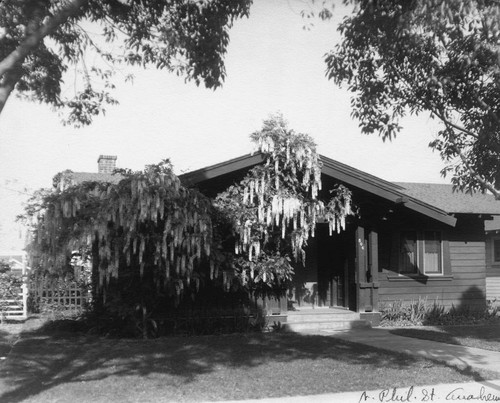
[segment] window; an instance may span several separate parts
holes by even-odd
[[[500,262],[500,239],[494,239],[493,242],[493,256],[494,262]]]
[[[418,269],[418,258],[417,237],[415,231],[406,231],[401,233],[400,240],[400,273],[417,273]]]
[[[420,232],[414,231],[401,231],[400,236],[399,273],[404,274],[412,274],[439,275],[443,275],[443,250],[441,233],[438,231],[424,231]],[[498,258],[500,262],[500,240],[499,238],[498,249]]]
[[[424,265],[423,269],[425,274],[442,274],[442,249],[441,234],[436,231],[425,231],[424,234],[423,247],[424,245],[423,252],[424,257],[423,259]]]

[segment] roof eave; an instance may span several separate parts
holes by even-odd
[[[179,175],[179,178],[184,186],[192,186],[204,180],[212,179],[225,174],[242,169],[250,168],[263,162],[264,162],[264,156],[260,153],[256,153],[252,154],[248,154],[217,164],[199,169],[194,171]]]
[[[455,226],[457,219],[450,215],[446,211],[442,210],[411,197],[401,191],[402,187],[376,177],[354,169],[350,172],[349,167],[327,158],[322,157],[323,163],[322,172],[327,175],[386,199],[397,204],[404,200],[404,205],[408,208],[451,226]]]
[[[404,204],[408,208],[451,226],[455,226],[457,219],[446,212],[435,207],[413,198],[402,192],[404,188],[400,186],[333,160],[323,156],[319,156],[323,162],[322,173],[341,181],[349,185],[354,186],[395,203],[400,203],[404,199]],[[221,163],[196,170],[179,176],[180,180],[186,186],[192,186],[197,184],[202,181],[212,179],[225,174],[242,169],[250,168],[264,162],[264,156],[259,152],[253,154],[249,154],[226,161]]]

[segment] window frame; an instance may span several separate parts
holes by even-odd
[[[500,242],[500,236],[494,236],[493,238],[492,236],[492,241],[491,245],[492,251],[492,264],[495,265],[500,265],[500,259],[497,260],[495,257],[496,257],[496,252],[495,254],[496,249],[495,246],[495,242]],[[499,258],[500,256],[500,244],[499,246]]]
[[[399,231],[398,258],[397,272],[399,276],[406,277],[418,277],[422,276],[429,277],[442,277],[446,275],[445,250],[445,241],[443,235],[443,231],[434,229],[422,230],[403,229]],[[426,233],[436,233],[439,238],[439,251],[440,255],[439,262],[439,272],[427,272],[425,265],[425,253]],[[414,233],[416,237],[415,239],[416,251],[416,271],[402,271],[403,266],[401,260],[403,255],[402,250],[403,244],[402,239],[404,233]]]
[[[444,256],[443,237],[441,231],[431,230],[423,230],[422,233],[422,264],[423,268],[422,273],[427,276],[440,276],[444,275]],[[440,256],[439,261],[439,272],[427,272],[427,268],[425,266],[425,249],[426,241],[431,239],[426,238],[426,233],[434,233],[438,235],[439,239],[439,252]]]

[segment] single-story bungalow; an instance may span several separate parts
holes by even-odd
[[[309,240],[306,263],[296,268],[294,286],[288,291],[287,298],[275,302],[269,301],[267,308],[271,313],[283,316],[288,310],[300,307],[343,307],[355,312],[377,312],[381,303],[395,301],[409,301],[423,298],[447,307],[485,307],[487,299],[500,298],[500,232],[485,234],[485,224],[491,223],[495,215],[500,215],[500,202],[488,194],[454,192],[451,185],[423,183],[393,183],[321,155],[322,164],[322,190],[319,197],[326,197],[335,184],[343,184],[352,191],[354,205],[358,207],[359,215],[349,217],[345,231],[329,236],[327,224],[319,224],[314,238]],[[185,186],[195,188],[212,198],[244,177],[249,169],[264,162],[263,155],[257,154],[247,155],[180,175],[180,179]],[[69,184],[92,180],[117,181],[119,177],[111,175],[117,157],[101,155],[99,159],[99,173],[65,173],[65,179]]]
[[[305,267],[297,267],[295,287],[289,291],[287,304],[282,301],[273,308],[276,312],[300,306],[317,306],[344,307],[357,312],[377,312],[380,303],[401,300],[409,301],[421,298],[449,307],[453,306],[484,307],[487,299],[497,296],[487,294],[496,290],[490,283],[500,281],[500,236],[498,236],[498,261],[487,269],[488,254],[486,248],[485,224],[500,212],[500,203],[492,195],[480,193],[469,194],[453,191],[452,185],[421,183],[392,183],[321,155],[323,189],[319,196],[326,197],[334,185],[341,182],[353,192],[353,201],[359,210],[359,216],[349,218],[345,232],[329,236],[326,224],[318,226],[315,238],[310,240]],[[264,162],[261,154],[247,155],[181,175],[180,179],[186,186],[197,188],[207,196],[214,196],[242,178],[251,167]]]

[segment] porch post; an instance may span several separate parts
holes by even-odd
[[[378,233],[372,229],[369,234],[368,240],[369,244],[369,270],[371,278],[370,281],[372,284],[371,302],[373,311],[378,312],[378,302],[379,298],[378,293],[379,284],[378,279]]]
[[[359,226],[356,230],[356,267],[355,280],[357,297],[356,295],[357,305],[356,310],[359,312],[371,312],[378,311],[378,290],[379,286],[378,279],[378,236],[377,232],[371,229],[366,233],[363,227]]]
[[[356,312],[363,312],[366,304],[366,295],[365,288],[361,285],[366,284],[366,253],[365,232],[363,227],[358,226],[355,232],[356,251],[355,268],[355,279],[354,279],[356,286]]]

